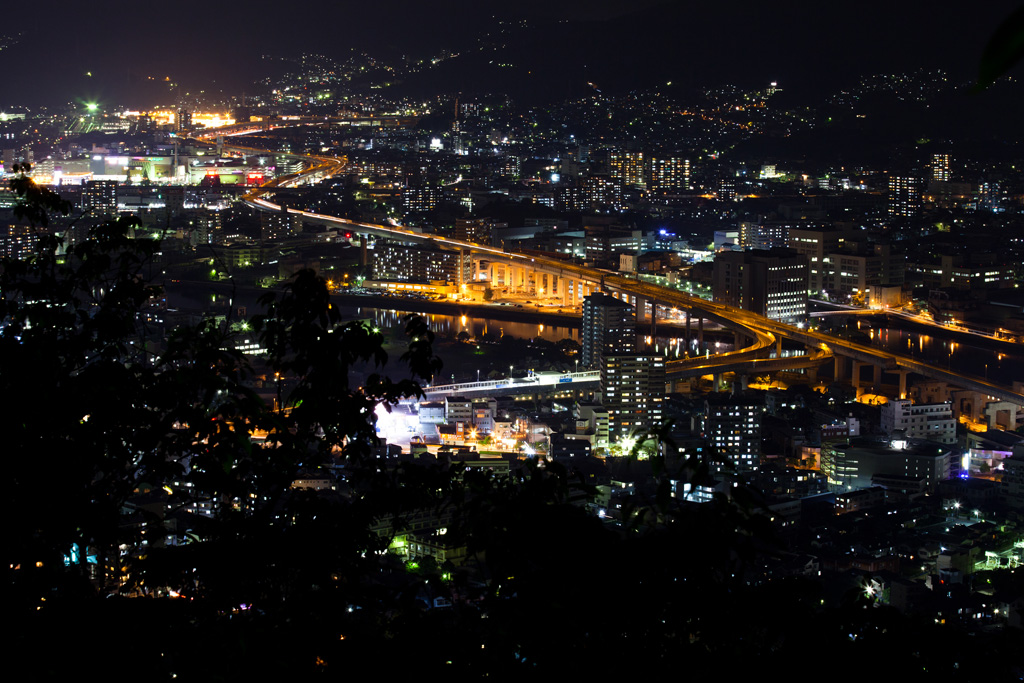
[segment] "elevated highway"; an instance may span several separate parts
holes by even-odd
[[[261,121],[238,122],[222,126],[202,129],[195,132],[194,137],[199,140],[208,141],[221,136],[229,137],[269,131],[277,129],[305,126],[330,126],[380,127],[391,128],[414,124],[420,119],[419,115],[380,114],[380,115],[318,116],[291,116]]]
[[[574,300],[584,287],[604,290],[637,305],[638,319],[644,318],[649,307],[653,319],[659,306],[686,311],[687,318],[710,319],[735,332],[738,340],[748,339],[749,345],[705,358],[696,358],[669,362],[668,372],[689,376],[736,371],[768,371],[776,369],[813,366],[835,358],[837,379],[844,374],[845,359],[852,360],[855,373],[865,364],[873,366],[878,385],[882,371],[900,374],[901,395],[905,393],[906,374],[912,372],[951,383],[1024,407],[1024,395],[989,381],[961,375],[888,351],[789,325],[758,314],[608,271],[579,265],[541,256],[522,254],[484,245],[421,233],[396,225],[390,226],[364,223],[312,212],[292,211],[310,222],[372,236],[417,244],[432,244],[444,249],[457,250],[481,256],[508,267],[544,273],[571,283]],[[305,182],[309,175],[340,172],[344,161],[325,157],[293,155],[305,159],[312,165],[305,171],[267,183],[243,198],[244,203],[261,210],[281,212],[283,208],[262,196],[277,187],[286,187]],[[806,355],[782,358],[781,343],[783,338],[803,344],[809,350]]]
[[[422,388],[428,400],[437,400],[446,396],[471,395],[479,393],[492,394],[499,392],[509,393],[528,392],[550,389],[571,389],[584,387],[596,389],[600,378],[598,371],[585,371],[564,373],[550,372],[538,372],[527,377],[515,378],[511,377],[473,382],[431,385]]]

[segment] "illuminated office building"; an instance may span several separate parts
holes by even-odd
[[[711,463],[714,471],[721,472],[727,467],[717,460],[728,461],[739,474],[755,472],[759,467],[761,448],[761,421],[765,410],[763,399],[753,394],[721,395],[712,393],[705,401],[704,412],[700,420],[700,431],[718,457]]]
[[[664,357],[657,355],[633,354],[607,354],[602,356],[600,363],[600,388],[603,405],[607,409],[609,418],[609,437],[612,442],[633,434],[642,435],[661,424],[663,416],[662,411],[666,386]]]
[[[117,212],[117,182],[112,180],[91,180],[84,183],[81,195],[81,206],[82,210],[98,218],[110,216]]]
[[[668,194],[673,194],[690,189],[690,160],[678,157],[653,157],[648,160],[646,185],[650,191]]]
[[[434,282],[441,281],[461,285],[470,281],[472,262],[468,253],[456,251],[449,251],[423,246],[412,248],[406,244],[394,243],[378,240],[373,251],[373,267],[375,279],[417,282]]]
[[[951,180],[951,156],[947,153],[937,153],[932,155],[931,170],[932,168],[932,180],[936,181],[947,182]]]
[[[645,169],[644,156],[642,152],[622,150],[612,150],[609,159],[609,165],[612,179],[620,188],[641,187],[645,186]]]
[[[757,313],[790,324],[798,324],[806,321],[808,294],[808,267],[806,257],[791,249],[775,249],[767,251],[724,251],[716,256],[713,266],[713,291],[714,301]]]
[[[916,177],[900,176],[890,176],[889,181],[888,211],[890,216],[911,218],[916,216],[920,213],[922,189],[920,180]]]
[[[587,368],[598,368],[602,356],[608,354],[628,354],[636,352],[636,311],[632,305],[604,293],[594,293],[584,299],[583,306],[581,330],[581,358],[583,366]]]

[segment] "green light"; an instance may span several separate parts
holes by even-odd
[[[98,109],[99,105],[96,103],[86,103],[86,107],[89,112],[96,112]]]

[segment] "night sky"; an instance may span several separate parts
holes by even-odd
[[[870,0],[854,3],[725,1],[712,3],[605,0],[526,0],[502,5],[464,0],[345,2],[321,0],[296,0],[286,3],[167,3],[155,6],[136,1],[112,0],[101,3],[78,3],[67,9],[22,2],[6,8],[0,34],[23,33],[18,44],[0,53],[0,107],[98,99],[133,106],[152,105],[155,99],[172,99],[148,87],[148,78],[169,76],[189,89],[206,88],[236,93],[269,70],[259,55],[291,56],[307,51],[342,57],[353,48],[387,59],[402,54],[426,56],[444,47],[461,50],[492,24],[498,11],[508,18],[526,18],[538,25],[551,52],[550,69],[573,69],[572,61],[586,59],[584,44],[603,58],[600,68],[613,69],[620,58],[623,71],[648,71],[712,85],[723,79],[777,79],[791,85],[821,85],[859,73],[941,67],[967,79],[975,73],[981,49],[999,22],[1019,5],[1019,0],[987,0],[982,3],[939,1],[925,4]],[[572,39],[559,41],[560,30]]]

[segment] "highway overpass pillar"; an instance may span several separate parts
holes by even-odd
[[[652,339],[656,345],[657,342],[657,302],[652,300],[651,305],[651,319]],[[667,347],[669,342],[670,341],[666,340],[666,355],[667,353]]]
[[[865,363],[857,360],[852,360],[852,384],[854,388],[859,390],[861,385],[861,370]]]
[[[363,266],[369,265],[368,260],[368,254],[367,245],[368,235],[363,234],[359,236],[360,238],[360,265]]]
[[[899,398],[903,399],[907,398],[907,377],[910,371],[906,369],[898,369],[899,381]]]
[[[692,311],[685,311],[685,348],[688,356],[690,351],[691,327],[691,321]]]
[[[873,365],[873,388],[876,394],[881,390],[882,384],[882,378],[883,368],[879,365]]]
[[[783,341],[781,336],[779,336],[776,341],[776,345],[775,354],[776,358],[781,358],[783,349],[782,348],[782,341]]]
[[[702,352],[704,344],[703,326],[703,317],[698,315],[698,353]]]
[[[834,364],[834,380],[838,382],[846,380],[846,358],[835,352],[833,356]]]

